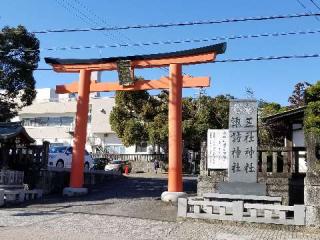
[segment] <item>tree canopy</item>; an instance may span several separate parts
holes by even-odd
[[[121,139],[124,145],[128,146],[140,143],[144,141],[154,145],[159,145],[166,149],[168,141],[168,91],[161,91],[159,95],[152,96],[146,91],[124,92],[116,92],[115,105],[110,115],[110,119],[111,127]],[[201,142],[205,140],[208,128],[217,128],[215,129],[227,128],[228,124],[228,118],[229,100],[231,96],[220,95],[214,98],[207,96],[202,96],[196,99],[190,98],[183,98],[182,106],[183,132],[184,146],[190,149],[199,150]]]
[[[39,41],[33,34],[28,32],[25,27],[19,26],[15,28],[5,27],[0,32],[0,121],[9,121],[12,117],[16,116],[19,110],[23,107],[31,104],[36,95],[35,86],[35,80],[33,76],[33,69],[37,68],[39,59]]]
[[[301,107],[305,105],[305,94],[306,88],[307,88],[312,85],[311,84],[307,82],[298,82],[294,87],[294,89],[291,96],[288,99],[289,104],[290,102],[290,107],[293,108]]]
[[[306,132],[320,135],[320,81],[319,81],[315,84],[310,86],[306,89],[305,96],[306,106],[304,123],[304,127],[306,131]]]

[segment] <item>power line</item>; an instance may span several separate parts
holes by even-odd
[[[297,3],[309,13],[313,13],[306,7],[307,6],[303,4],[300,0],[296,0]],[[319,20],[318,16],[315,16],[316,20],[319,21]]]
[[[212,63],[212,64],[217,63],[234,63],[243,62],[262,61],[282,60],[291,59],[301,59],[314,58],[318,58],[320,57],[320,53],[316,53],[314,54],[309,54],[297,55],[293,55],[273,56],[264,56],[247,58],[227,59],[217,60],[213,62]],[[37,71],[39,70],[42,71],[50,70],[51,71],[54,69],[48,68],[41,68],[37,69],[31,69]]]
[[[82,14],[83,15],[90,21],[92,22],[97,26],[101,27],[101,24],[98,22],[102,23],[106,25],[107,25],[107,22],[103,19],[97,15],[85,5],[80,1],[78,0],[74,0],[77,4],[83,8],[91,15],[95,16],[96,19],[91,20],[93,19],[92,18],[87,16],[88,15],[84,13],[75,7],[75,6],[68,2],[66,3],[69,5],[75,10]],[[169,70],[165,67],[161,67],[160,69],[166,72]],[[132,40],[125,36],[124,36],[128,41],[133,42]],[[114,34],[110,33],[108,33],[112,35],[112,36],[116,36]],[[61,0],[64,2],[65,2],[65,0]],[[106,36],[107,36],[105,32],[104,34]],[[124,42],[124,44],[128,44],[126,43]],[[123,42],[122,40],[119,41]],[[116,32],[118,32],[117,29]],[[120,33],[120,34],[124,35],[121,33]],[[97,19],[97,21],[95,20]]]
[[[264,33],[258,34],[239,35],[223,36],[219,36],[211,38],[186,39],[184,40],[172,40],[158,41],[134,43],[130,44],[129,43],[123,44],[96,45],[80,46],[70,46],[60,47],[40,48],[39,51],[60,51],[73,50],[98,49],[108,48],[131,47],[147,46],[156,45],[168,45],[177,44],[192,43],[196,43],[216,41],[234,40],[247,39],[252,39],[264,37],[274,37],[289,36],[302,35],[315,34],[320,33],[320,29],[313,30],[303,30],[299,31],[281,32]],[[37,51],[39,50],[27,49],[23,49],[26,51]],[[20,49],[11,49],[13,51]],[[5,51],[0,50],[1,53]]]
[[[224,63],[241,62],[260,61],[280,60],[287,59],[293,59],[312,58],[316,58],[320,57],[320,54],[304,54],[302,55],[293,55],[275,56],[269,56],[261,57],[247,58],[231,59],[227,59],[217,60],[211,63]]]
[[[79,0],[74,0],[77,4],[86,10],[89,14],[94,16],[100,23],[105,25],[106,26],[110,27],[106,21],[106,20],[97,15],[96,13],[87,6],[84,4]],[[132,43],[135,43],[132,40],[119,31],[115,31],[121,35],[128,41]],[[166,72],[170,71],[165,67],[161,67],[160,69]],[[140,47],[145,50],[145,49],[142,45],[138,47]],[[99,24],[97,25],[101,27],[101,25]]]
[[[84,13],[78,9],[68,1],[64,0],[55,0],[59,5],[63,7],[66,11],[71,13],[75,16],[79,18],[86,23],[90,25],[94,24],[95,25],[101,27],[101,25],[94,20],[89,17]],[[109,33],[109,36],[107,33],[103,32],[102,34],[108,38],[112,38],[113,40],[117,40],[116,39],[112,33]],[[36,32],[31,32],[34,33]]]
[[[205,25],[215,24],[240,22],[257,21],[273,20],[280,19],[289,19],[307,17],[316,16],[320,16],[320,13],[314,13],[311,12],[307,13],[293,14],[285,15],[263,16],[240,18],[225,19],[217,20],[204,20],[194,21],[182,22],[168,23],[156,24],[136,25],[118,26],[104,27],[86,28],[54,29],[40,30],[36,31],[32,31],[32,33],[36,34],[59,33],[81,32],[100,31],[113,31],[133,29],[140,29],[157,28],[180,27],[184,26]]]
[[[320,10],[320,6],[313,0],[310,0],[313,5],[319,10]]]

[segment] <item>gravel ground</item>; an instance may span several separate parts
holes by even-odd
[[[320,235],[315,233],[292,231],[279,227],[275,229],[257,225],[235,224],[227,222],[217,222],[211,223],[193,220],[181,221],[176,221],[176,206],[160,201],[159,196],[166,188],[167,181],[164,175],[153,176],[141,175],[130,175],[130,177],[111,182],[92,190],[89,195],[79,198],[69,198],[53,197],[47,198],[40,202],[12,208],[0,208],[0,239],[20,240],[49,239],[68,239],[72,240],[93,239],[97,240],[102,239],[140,239],[179,239],[183,240],[190,239],[244,240],[289,239],[295,240],[302,239],[320,239]],[[194,193],[196,185],[196,178],[186,177],[184,183],[185,190],[190,193]]]

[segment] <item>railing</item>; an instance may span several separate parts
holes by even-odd
[[[207,201],[202,198],[199,197],[195,198],[178,198],[178,217],[220,220],[239,221],[259,223],[268,223],[290,225],[305,225],[305,205],[300,205],[288,206],[268,204],[261,204],[245,203],[242,201]],[[293,218],[291,216],[293,212]]]
[[[101,153],[96,153],[91,155],[94,158],[105,158],[109,160],[114,160],[133,161],[142,161],[149,162],[153,161],[157,159],[159,161],[164,161],[167,159],[167,155],[165,154],[119,154]]]
[[[299,162],[306,158],[305,149],[302,148],[298,150],[294,150],[285,148],[276,148],[272,149],[258,149],[258,169],[259,175],[290,175],[293,173],[299,173]]]
[[[23,184],[24,176],[24,172],[20,171],[2,170],[0,170],[0,185],[6,185],[10,186],[15,185],[21,185]]]

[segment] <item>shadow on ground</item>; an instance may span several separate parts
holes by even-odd
[[[26,211],[20,212],[17,216],[48,215],[66,214],[69,213],[78,214],[101,215],[151,219],[167,221],[175,221],[177,208],[176,206],[170,203],[165,203],[160,200],[161,193],[167,190],[167,178],[147,177],[125,176],[121,178],[112,180],[98,186],[90,187],[89,194],[85,196],[68,198],[57,195],[46,196],[40,201],[23,204],[19,205],[19,208],[26,208]],[[196,193],[196,178],[188,178],[184,180],[184,191],[192,195]]]

